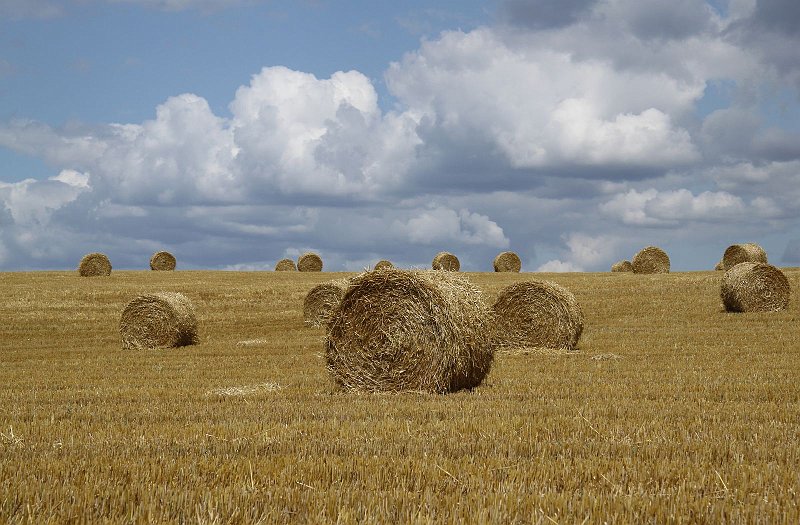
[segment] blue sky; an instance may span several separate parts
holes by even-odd
[[[182,268],[272,269],[276,260],[310,250],[320,252],[329,270],[357,270],[385,257],[406,266],[426,266],[442,248],[458,254],[466,270],[490,270],[494,254],[510,248],[521,254],[525,271],[603,271],[650,243],[667,249],[675,270],[711,269],[729,243],[762,243],[775,265],[800,265],[800,61],[800,4],[787,0],[536,0],[367,2],[230,0],[0,0],[0,270],[73,268],[88,251],[107,252],[115,268],[143,268],[155,250],[172,250]]]

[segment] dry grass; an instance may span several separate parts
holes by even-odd
[[[437,270],[442,270],[456,272],[460,271],[460,261],[454,254],[447,252],[439,252],[432,261],[432,269]]]
[[[150,268],[154,271],[174,271],[176,267],[176,258],[170,253],[166,251],[161,251],[154,253],[150,260]]]
[[[185,295],[175,292],[157,292],[138,296],[127,304],[122,312],[119,324],[119,329],[123,349],[169,348],[195,344],[198,340],[197,329],[197,322],[193,305]]]
[[[450,272],[435,271],[382,270],[363,273],[350,281],[348,289],[331,317],[325,344],[326,365],[337,385],[345,389],[377,392],[418,391],[445,393],[478,386],[489,371],[493,357],[493,349],[490,337],[491,315],[480,291],[465,278]]]
[[[623,260],[615,263],[611,266],[611,272],[633,272],[633,266],[631,262],[627,260]]]
[[[585,322],[579,352],[570,355],[498,354],[489,375],[478,389],[450,394],[338,394],[325,368],[321,333],[303,327],[302,298],[314,284],[352,274],[248,272],[114,272],[106,279],[82,279],[73,272],[0,273],[0,523],[437,523],[798,523],[800,450],[794,444],[800,429],[797,407],[800,400],[800,302],[793,300],[785,311],[732,315],[721,311],[719,272],[670,273],[623,279],[610,273],[542,275],[572,291],[584,310]],[[160,290],[182,292],[193,302],[202,331],[200,345],[153,352],[121,351],[117,326],[120,312],[131,297]],[[520,275],[491,273],[466,275],[483,290],[489,304]],[[206,394],[271,382],[284,388],[243,395]],[[800,269],[783,269],[793,289],[800,286]],[[258,346],[236,346],[238,341],[265,340]],[[612,353],[620,357],[594,360],[592,356]]]
[[[315,328],[326,326],[330,320],[332,315],[339,304],[348,286],[349,279],[337,279],[315,285],[308,293],[303,302],[303,311],[304,323],[308,326]]]
[[[641,274],[648,274],[669,273],[670,269],[670,260],[665,251],[658,247],[652,246],[648,246],[639,251],[632,260],[632,269],[634,273]]]
[[[321,258],[318,254],[311,252],[303,253],[298,259],[297,266],[298,271],[303,272],[321,272],[323,267],[323,262]]]
[[[522,264],[521,265],[521,260],[515,252],[509,251],[502,252],[496,256],[493,262],[493,267],[495,272],[520,272]]]
[[[725,251],[722,258],[722,268],[726,271],[743,262],[764,263],[768,263],[766,251],[761,246],[755,243],[744,243],[742,244],[735,244],[728,247]]]
[[[787,309],[790,298],[791,290],[788,280],[781,270],[769,264],[753,262],[744,262],[736,265],[725,272],[721,285],[720,294],[726,310],[732,312],[767,312]]]
[[[78,270],[79,275],[83,277],[106,276],[110,275],[112,270],[112,266],[109,259],[105,254],[99,253],[91,253],[84,256],[79,263]]]
[[[521,348],[544,348],[566,350],[573,350],[577,345],[583,330],[584,320],[583,314],[574,294],[562,286],[548,281],[528,280],[515,283],[502,290],[492,308],[496,318],[493,327],[495,334],[495,341],[500,347]]]

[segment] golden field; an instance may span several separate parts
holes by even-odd
[[[789,311],[765,314],[724,314],[719,296],[720,271],[656,275],[610,274],[467,274],[491,302],[503,286],[524,278],[550,279],[572,290],[584,310],[586,324],[577,353],[537,351],[498,354],[486,382],[474,391],[447,395],[342,393],[335,390],[321,356],[324,331],[303,327],[302,304],[306,291],[319,282],[348,275],[336,273],[178,271],[174,272],[114,271],[110,277],[81,278],[74,272],[0,273],[0,523],[800,523],[800,305],[800,268],[786,272],[794,292]],[[201,343],[191,347],[135,352],[121,350],[118,328],[121,310],[135,295],[151,291],[180,291],[191,299],[196,309]]]

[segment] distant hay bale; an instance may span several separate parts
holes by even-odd
[[[297,269],[301,272],[320,272],[323,267],[323,262],[320,256],[313,252],[309,252],[299,256],[297,263]]]
[[[496,256],[493,262],[494,272],[520,272],[522,264],[518,255],[512,251],[505,251]]]
[[[757,262],[743,262],[727,270],[722,279],[720,294],[726,311],[733,312],[760,312],[784,310],[788,306],[791,290],[789,282],[781,270],[769,264]]]
[[[327,367],[337,385],[347,390],[376,391],[419,391],[445,393],[478,386],[489,371],[494,355],[490,331],[491,313],[483,300],[481,292],[464,277],[446,272],[389,269],[378,272],[367,272],[353,278],[329,324],[325,347]]]
[[[329,322],[334,311],[338,306],[347,288],[349,279],[339,279],[322,283],[315,286],[308,292],[305,298],[303,308],[304,323],[308,326],[316,328],[326,325]]]
[[[291,259],[286,258],[277,262],[275,267],[275,271],[298,271],[294,261]]]
[[[623,260],[615,263],[611,266],[611,272],[633,272],[633,266],[631,262],[627,260]]]
[[[387,260],[382,260],[375,264],[374,269],[374,270],[389,269],[394,268],[394,267],[393,263]]]
[[[660,248],[653,246],[648,246],[637,253],[632,260],[632,268],[634,273],[641,274],[646,274],[669,273],[670,269],[670,260],[665,251]]]
[[[150,260],[150,268],[154,271],[171,271],[175,270],[176,264],[176,258],[170,253],[166,251],[160,251],[155,253],[154,253]]]
[[[749,262],[768,263],[766,251],[756,243],[745,243],[743,244],[735,244],[728,247],[724,252],[722,260],[724,270],[728,270],[740,263],[745,262]]]
[[[434,258],[432,262],[432,268],[435,270],[443,270],[457,272],[460,270],[460,261],[454,254],[447,252],[439,252]]]
[[[110,275],[112,268],[111,264],[107,256],[102,253],[89,253],[82,258],[79,264],[78,271],[79,275],[84,277],[101,276],[106,276]]]
[[[176,347],[195,344],[198,342],[197,329],[197,323],[193,306],[189,299],[182,294],[171,292],[161,292],[141,295],[130,301],[122,312],[119,329],[121,336],[123,349],[138,349],[168,347]]]
[[[584,318],[580,307],[574,295],[567,289],[553,282],[532,280],[515,283],[507,287],[501,292],[493,306],[495,317],[495,341],[498,347],[509,348],[544,348],[572,350],[576,347],[583,330]]]
[[[721,259],[715,266],[714,269],[716,271],[721,271],[725,270],[724,263]]]

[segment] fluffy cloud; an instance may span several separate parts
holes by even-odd
[[[498,248],[507,248],[510,242],[505,236],[502,229],[487,216],[473,213],[465,209],[457,211],[441,207],[423,211],[404,223],[396,222],[393,227],[402,233],[412,242],[426,245],[441,244],[461,244],[470,245],[481,244]]]
[[[690,221],[727,221],[741,216],[748,208],[741,198],[726,192],[703,192],[697,195],[686,189],[660,191],[650,189],[641,192],[633,190],[617,195],[599,206],[601,213],[619,220],[625,224],[643,226],[678,226]]]

